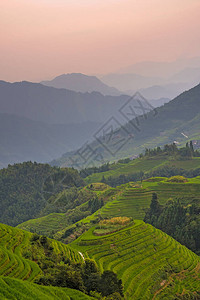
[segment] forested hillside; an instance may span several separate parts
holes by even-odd
[[[135,104],[130,102],[122,111],[123,115],[125,115],[128,122],[125,126],[109,132],[108,128],[110,124],[105,124],[102,130],[101,135],[97,136],[96,140],[89,145],[91,149],[101,156],[104,161],[112,161],[126,157],[130,157],[134,155],[138,155],[146,150],[144,148],[152,148],[175,142],[182,146],[191,140],[199,140],[200,112],[199,98],[200,94],[200,85],[197,86],[183,93],[168,103],[163,106],[153,110],[151,108],[148,104],[144,105],[140,103],[141,95],[138,95],[138,100],[140,104],[140,109]],[[96,162],[96,164],[100,164],[98,160],[93,157],[91,165],[90,165],[90,161],[84,162],[75,150],[74,152],[64,154],[60,159],[53,162],[54,165],[70,166],[73,160],[81,167],[89,167]],[[109,134],[103,134],[107,127],[108,133]],[[79,151],[79,152],[83,151],[84,147]]]
[[[16,164],[5,169],[0,170],[0,191],[1,189],[0,198],[1,205],[0,216],[0,222],[14,226],[32,218],[39,216],[40,212],[45,208],[48,203],[48,199],[53,195],[67,188],[74,187],[74,186],[78,187],[83,185],[83,181],[76,170],[68,169],[53,168],[47,164],[41,164],[29,162],[20,164]]]
[[[191,200],[189,204],[185,205],[181,204],[181,197],[177,199],[170,198],[165,205],[160,205],[157,194],[153,193],[152,199],[149,210],[147,212],[144,219],[145,222],[149,223],[165,232],[173,237],[182,244],[187,246],[190,249],[199,255],[200,255],[200,202],[198,198],[196,199],[191,197]],[[177,182],[181,180],[187,180],[183,177],[176,176],[171,179],[172,182]]]
[[[29,220],[23,223],[18,225],[18,229],[19,228],[33,232],[37,232],[39,234],[43,234],[56,239],[61,239],[63,230],[71,226],[79,231],[79,234],[85,231],[87,229],[83,226],[73,225],[78,222],[97,211],[104,205],[103,199],[105,196],[103,191],[105,190],[105,195],[108,188],[108,192],[110,188],[103,184],[98,184],[98,186],[103,186],[102,193],[99,189],[95,189],[96,184],[92,189],[90,186],[79,189],[74,187],[63,191],[49,198],[47,203],[45,207],[41,213],[45,216],[38,218]]]

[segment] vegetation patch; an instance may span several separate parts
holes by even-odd
[[[197,199],[193,199],[190,204],[186,205],[181,204],[179,200],[169,199],[165,205],[161,205],[158,200],[158,197],[156,193],[153,193],[151,202],[150,207],[146,213],[144,221],[149,223],[165,232],[173,237],[178,241],[199,255],[200,253],[200,239],[199,241],[200,233],[200,203]]]
[[[20,223],[27,221],[27,220],[45,215],[45,209],[49,204],[48,199],[66,189],[74,187],[78,188],[84,185],[83,181],[76,170],[68,168],[62,168],[52,167],[47,164],[43,164],[28,162],[12,165],[10,165],[5,169],[0,169],[0,191],[1,189],[0,198],[1,205],[0,216],[0,222],[10,225],[15,226]],[[58,212],[58,202],[53,208],[53,210],[47,210],[46,214],[54,212]],[[49,205],[52,207],[52,203]]]
[[[187,178],[186,178],[183,176],[174,176],[170,177],[167,181],[169,182],[178,183],[183,183],[188,182]]]
[[[109,234],[120,230],[131,223],[132,221],[132,219],[127,217],[116,217],[114,218],[101,220],[99,223],[100,224],[96,226],[94,231],[93,232],[94,235],[101,236]]]

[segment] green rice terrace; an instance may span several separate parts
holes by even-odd
[[[193,178],[189,179],[185,182],[170,182],[168,178],[160,177],[154,177],[137,183],[131,182],[115,188],[112,188],[106,185],[102,189],[103,183],[96,183],[92,184],[92,190],[97,193],[97,196],[104,201],[104,206],[102,207],[93,214],[88,215],[86,218],[80,220],[78,223],[82,223],[86,224],[89,223],[99,215],[103,218],[118,217],[130,217],[134,219],[138,219],[143,220],[145,213],[151,202],[152,197],[152,193],[157,193],[160,204],[164,204],[171,198],[175,200],[178,199],[185,205],[189,204],[195,199],[200,202],[200,177]],[[33,219],[18,225],[17,227],[26,230],[40,234],[44,234],[51,237],[53,231],[53,237],[60,240],[64,231],[72,225],[69,225],[67,213],[53,213],[41,218]],[[86,188],[87,189],[91,188],[89,184]],[[102,191],[99,190],[101,186]]]
[[[0,299],[52,299],[75,299],[90,299],[92,298],[78,291],[66,288],[44,287],[33,283],[36,278],[41,275],[42,271],[37,262],[42,256],[41,250],[36,253],[35,261],[25,258],[30,256],[29,251],[33,234],[0,223],[0,295]],[[79,253],[68,246],[54,240],[50,240],[54,254],[63,255],[75,262],[82,262],[83,260]]]
[[[106,180],[107,178],[112,177],[117,177],[121,175],[128,175],[133,174],[139,172],[148,172],[159,169],[159,168],[168,166],[171,167],[180,168],[186,170],[190,170],[200,168],[200,157],[194,157],[189,159],[181,160],[168,156],[164,156],[160,155],[162,156],[158,156],[147,158],[138,158],[131,161],[127,163],[122,163],[120,162],[111,164],[110,166],[110,170],[104,172],[98,173],[94,173],[85,178],[85,180],[87,184],[101,181],[103,176],[104,176]]]
[[[42,286],[32,283],[25,281],[20,280],[7,277],[0,276],[0,299],[5,300],[5,299],[20,300],[33,300],[37,299],[58,300],[78,300],[76,299],[84,300],[95,299],[77,290],[66,288],[50,287]]]
[[[180,199],[183,204],[188,204],[194,199],[198,199],[200,202],[200,176],[195,178],[189,179],[185,182],[177,183],[171,182],[166,178],[156,178],[148,179],[140,183],[129,183],[121,186],[124,188],[115,196],[111,198],[114,199],[107,202],[105,206],[101,208],[101,215],[104,217],[110,217],[125,216],[143,220],[146,210],[149,206],[151,202],[152,193],[157,193],[160,203],[162,204],[166,203],[169,198]]]
[[[161,204],[166,204],[169,199],[179,200],[186,207],[195,201],[200,203],[200,177],[188,178],[181,176],[175,176],[170,178],[162,177],[156,177],[137,182],[131,182],[112,188],[102,183],[89,184],[85,189],[92,190],[99,199],[103,199],[104,205],[96,211],[72,225],[73,229],[71,232],[69,227],[65,228],[67,216],[66,214],[50,214],[43,218],[28,221],[18,226],[29,224],[35,227],[35,232],[42,225],[45,233],[45,228],[58,228],[56,235],[62,239],[62,234],[69,230],[74,238],[72,243],[66,245],[54,240],[48,239],[55,253],[66,256],[73,261],[83,263],[86,258],[94,259],[102,273],[107,270],[113,271],[122,281],[124,288],[124,295],[126,300],[151,299],[200,299],[200,257],[162,231],[142,221],[147,210],[151,204],[152,194],[156,193]],[[0,291],[6,299],[25,299],[29,289],[33,291],[33,295],[39,294],[39,298],[29,298],[33,299],[44,299],[44,294],[46,299],[91,299],[91,297],[76,290],[39,285],[33,282],[43,274],[37,260],[41,258],[41,253],[33,257],[30,253],[31,240],[35,234],[0,224],[0,254],[1,258],[0,267]],[[13,288],[14,298],[5,295],[12,294]],[[19,296],[22,289],[24,296]],[[99,217],[99,223],[94,224]],[[87,201],[81,205],[87,205]],[[85,226],[85,232],[81,231]]]
[[[33,235],[31,233],[14,228],[4,224],[0,224],[0,240],[1,262],[0,275],[12,277],[29,281],[33,281],[37,275],[41,273],[41,269],[39,268],[37,263],[23,257],[26,256],[26,250],[30,245],[30,240]],[[61,243],[55,240],[51,240],[51,244],[53,248],[55,253],[59,254],[63,253],[67,257],[74,261],[82,261],[81,255],[74,251],[68,246]]]
[[[199,299],[200,295],[200,258],[195,254],[166,234],[150,225],[138,220],[131,224],[131,222],[122,229],[114,233],[97,236],[93,234],[97,227],[93,227],[70,245],[75,249],[82,252],[85,258],[88,257],[94,259],[101,270],[112,270],[121,278],[124,285],[125,299],[183,299]]]

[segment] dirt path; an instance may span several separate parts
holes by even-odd
[[[85,259],[82,253],[81,252],[77,252],[80,254],[84,261],[85,261]]]

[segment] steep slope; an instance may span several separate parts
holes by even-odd
[[[24,300],[28,300],[26,299],[33,300],[44,300],[42,299],[51,300],[78,300],[76,299],[84,300],[95,299],[79,291],[67,288],[48,287],[42,286],[37,285],[33,283],[26,282],[8,277],[4,277],[0,276],[0,295],[1,299]]]
[[[1,257],[0,268],[0,276],[7,276],[24,280],[30,281],[34,281],[37,276],[42,273],[42,271],[37,263],[24,257],[30,257],[31,245],[31,239],[34,235],[32,233],[28,232],[2,224],[0,224],[0,237],[1,235],[0,244]],[[52,246],[52,250],[56,254],[63,254],[71,260],[77,262],[81,262],[82,258],[78,252],[74,251],[68,246],[54,240],[49,240]],[[34,254],[38,257],[38,261],[42,256],[42,249],[37,250],[35,247]]]
[[[198,299],[200,291],[200,261],[199,257],[189,250],[161,231],[141,221],[134,221],[134,225],[128,227],[117,232],[104,236],[97,236],[93,235],[94,227],[70,245],[79,250],[87,256],[94,259],[102,270],[112,270],[118,274],[119,278],[121,278],[124,285],[125,295],[127,299],[176,299],[186,296],[190,299]]]
[[[129,156],[137,155],[145,150],[145,148],[151,148],[162,145],[172,143],[176,141],[181,145],[193,139],[200,139],[199,131],[198,129],[200,122],[200,84],[190,90],[181,94],[173,100],[163,106],[156,109],[150,112],[148,112],[149,107],[144,106],[139,109],[141,110],[136,110],[135,105],[131,103],[125,107],[123,113],[129,121],[124,127],[121,127],[115,131],[108,130],[108,124],[104,125],[103,129],[109,131],[109,132],[106,136],[102,130],[99,134],[94,142],[90,144],[90,148],[101,156],[104,161],[110,161]],[[67,153],[58,160],[53,162],[56,165],[70,165],[69,157],[77,162],[75,163],[80,166],[89,164],[89,162],[83,162],[78,152],[74,152],[70,153]],[[134,113],[137,113],[137,117],[133,119]],[[92,158],[92,163],[95,164],[95,158]],[[83,147],[79,152],[84,151]],[[138,94],[139,99],[142,97]]]
[[[32,283],[42,271],[36,261],[32,261],[24,257],[30,257],[30,248],[37,256],[37,260],[41,260],[43,253],[42,249],[31,248],[33,234],[6,225],[0,224],[0,255],[1,259],[0,264],[0,295],[1,299],[49,299],[84,299],[91,299],[91,298],[78,291],[66,288],[44,287]],[[82,258],[80,254],[69,247],[54,240],[48,240],[51,245],[51,251],[55,253],[55,255],[62,255],[74,262],[82,262]]]
[[[47,81],[42,81],[41,84],[57,88],[62,88],[72,90],[78,92],[84,92],[82,93],[97,91],[95,92],[99,92],[104,95],[110,95],[117,96],[121,94],[123,94],[115,88],[113,88],[105,84],[95,76],[89,76],[84,74],[78,73],[73,73],[71,74],[63,74],[51,80]]]

